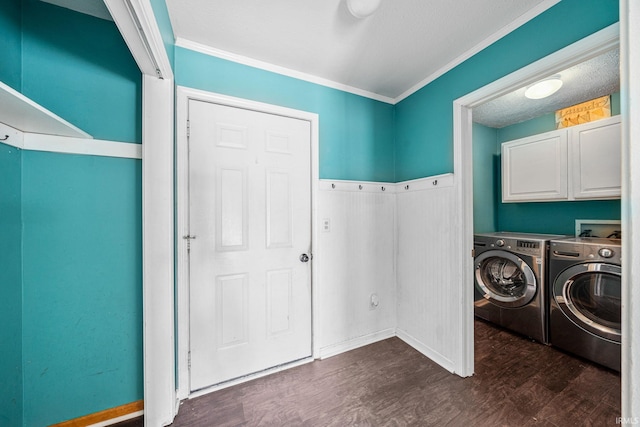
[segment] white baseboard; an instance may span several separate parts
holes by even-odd
[[[324,359],[364,346],[396,336],[395,330],[390,328],[370,334],[352,339],[351,340],[328,346],[320,349],[320,359]]]
[[[452,373],[455,373],[455,365],[452,361],[415,338],[404,331],[398,329],[396,332],[396,336],[416,350],[445,369]]]

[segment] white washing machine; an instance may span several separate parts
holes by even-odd
[[[546,287],[548,246],[550,240],[567,237],[560,235],[500,232],[496,233],[474,235],[475,269],[475,316],[531,338],[542,343],[548,343],[548,318],[547,314],[548,300]]]

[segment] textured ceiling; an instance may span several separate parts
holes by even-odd
[[[620,91],[619,50],[615,49],[556,74],[560,76],[563,81],[563,85],[558,92],[546,98],[537,100],[527,99],[524,95],[525,87],[474,108],[473,113],[473,121],[494,128],[500,128],[540,116],[549,113],[553,113],[558,109],[567,107],[599,97]]]
[[[204,45],[228,53],[282,67],[384,97],[392,102],[402,97],[448,69],[458,61],[485,46],[486,42],[501,36],[555,4],[557,0],[384,0],[377,12],[365,19],[357,19],[348,12],[345,0],[166,0],[171,21],[176,38]]]

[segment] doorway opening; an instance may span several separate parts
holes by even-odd
[[[473,158],[472,154],[473,118],[473,109],[523,87],[530,85],[544,77],[549,76],[608,52],[619,46],[619,24],[614,24],[563,49],[454,101],[454,170],[459,179],[458,183],[459,221],[460,226],[458,240],[463,254],[472,253],[474,228],[473,207]],[[463,256],[460,261],[462,274],[461,292],[464,309],[461,314],[461,357],[462,375],[471,375],[474,371],[474,290],[472,284],[474,280],[473,257]]]

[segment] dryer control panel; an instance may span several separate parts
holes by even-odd
[[[606,239],[577,239],[569,239],[565,241],[551,241],[550,253],[551,257],[558,259],[566,259],[564,260],[574,259],[578,262],[584,261],[588,262],[595,261],[605,262],[615,264],[620,264],[621,260],[621,247],[618,241]]]

